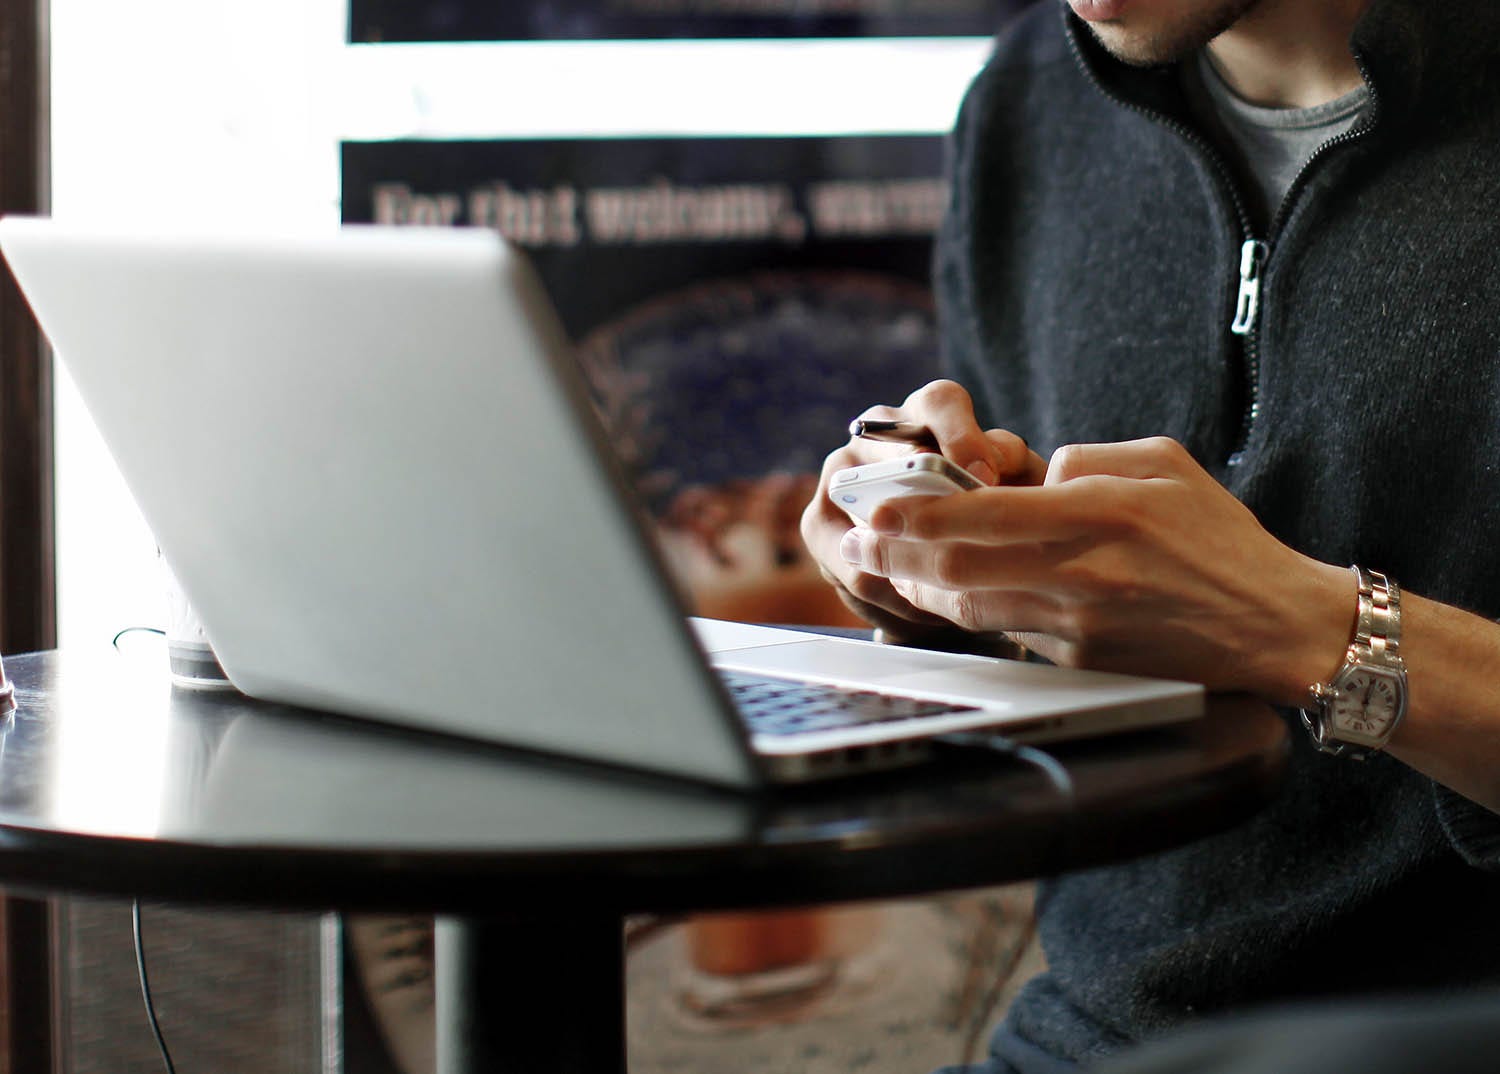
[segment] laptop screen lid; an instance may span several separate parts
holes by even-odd
[[[165,555],[201,618],[230,680],[254,696],[744,787],[762,779],[738,722],[730,717],[590,410],[565,336],[527,262],[490,231],[356,228],[297,236],[179,234],[99,228],[15,217],[0,220],[0,244],[44,330],[71,373]]]

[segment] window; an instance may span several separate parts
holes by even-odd
[[[338,146],[341,138],[459,138],[661,134],[932,133],[948,129],[963,89],[988,50],[984,39],[546,43],[350,46],[345,43],[346,0],[273,0],[253,5],[194,0],[51,0],[53,209],[58,217],[183,218],[248,225],[331,227],[339,220]],[[62,367],[56,383],[57,552],[59,645],[97,648],[125,626],[162,624],[165,612],[153,541]]]

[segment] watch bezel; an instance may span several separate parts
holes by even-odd
[[[1332,689],[1323,704],[1324,737],[1335,741],[1378,748],[1385,744],[1405,717],[1407,706],[1407,677],[1404,667],[1382,664],[1355,658],[1345,663],[1329,684]],[[1354,675],[1368,675],[1390,681],[1395,688],[1396,703],[1394,713],[1381,732],[1373,734],[1342,726],[1334,712],[1335,693]]]

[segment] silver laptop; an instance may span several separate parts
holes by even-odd
[[[1200,686],[913,650],[786,630],[688,618],[599,424],[552,307],[525,259],[491,231],[354,228],[293,236],[132,231],[10,217],[0,222],[0,245],[53,346],[69,370],[234,685],[256,697],[735,786],[808,779],[921,760],[934,736],[986,727],[1031,743],[1118,731],[1202,714]],[[750,726],[731,695],[749,692],[774,713]],[[899,694],[897,701],[848,695],[853,689]]]

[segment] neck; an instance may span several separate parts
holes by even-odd
[[[1216,68],[1231,88],[1244,99],[1258,105],[1276,108],[1306,108],[1328,102],[1356,89],[1363,81],[1349,46],[1351,32],[1370,0],[1261,0],[1232,27],[1207,46]]]

